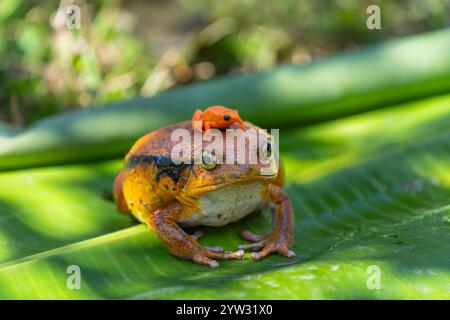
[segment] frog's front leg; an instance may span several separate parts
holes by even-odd
[[[157,210],[150,215],[149,220],[149,224],[155,231],[170,253],[180,258],[193,260],[194,262],[212,267],[218,267],[219,265],[215,259],[225,260],[238,259],[242,259],[244,254],[243,249],[235,252],[219,252],[213,248],[206,248],[196,240],[185,232],[176,222],[177,218],[183,213],[183,207],[178,204],[174,204],[163,209]]]
[[[259,236],[254,234],[249,231],[245,231],[241,232],[241,237],[254,243],[241,245],[238,248],[246,250],[246,249],[261,250],[251,254],[252,259],[259,260],[273,253],[277,253],[290,258],[295,256],[295,253],[289,249],[293,243],[293,231],[294,221],[292,205],[289,199],[280,186],[271,183],[268,188],[268,192],[270,200],[274,205],[275,207],[273,211],[274,221],[274,229],[272,233],[265,237]]]

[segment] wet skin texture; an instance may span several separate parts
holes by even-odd
[[[253,250],[252,259],[259,260],[273,253],[277,253],[287,257],[294,257],[294,252],[289,249],[293,243],[293,212],[290,200],[282,189],[282,170],[272,175],[261,175],[261,164],[218,164],[213,168],[206,169],[203,164],[174,164],[170,159],[172,147],[175,143],[171,141],[171,134],[174,129],[181,128],[193,131],[191,121],[186,121],[164,128],[159,129],[140,138],[125,157],[125,166],[118,174],[114,183],[114,193],[117,209],[122,212],[132,213],[135,217],[155,231],[170,253],[181,258],[212,267],[218,267],[218,260],[243,259],[244,250]],[[195,226],[200,225],[220,226],[238,219],[265,206],[271,206],[273,213],[274,227],[272,233],[266,236],[255,235],[249,231],[241,231],[241,237],[251,243],[239,245],[239,250],[232,252],[226,252],[220,247],[207,248],[197,241],[198,235],[189,235],[179,225]],[[258,127],[246,122],[242,124],[245,129]],[[235,127],[241,127],[236,122]],[[249,143],[246,139],[247,148]]]

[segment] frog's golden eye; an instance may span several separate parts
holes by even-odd
[[[209,151],[204,150],[202,154],[202,167],[207,170],[212,170],[217,166],[217,162],[215,156]]]
[[[266,157],[270,157],[272,154],[272,146],[270,142],[269,141],[266,145],[265,152],[266,150]]]
[[[260,156],[264,158],[265,159],[269,159],[271,157],[272,153],[272,146],[270,142],[265,142],[260,148]]]
[[[230,116],[228,115],[224,115],[224,119],[225,121],[229,121],[230,120]]]

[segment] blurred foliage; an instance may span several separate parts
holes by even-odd
[[[5,170],[110,158],[123,156],[140,136],[163,126],[189,119],[197,107],[220,104],[239,108],[242,118],[266,128],[276,128],[299,127],[351,115],[378,108],[385,108],[397,103],[443,94],[450,93],[450,62],[448,55],[450,28],[435,31],[400,38],[347,54],[337,54],[317,62],[299,65],[287,64],[266,71],[211,80],[175,88],[147,98],[136,98],[114,103],[109,107],[92,109],[86,109],[58,114],[38,121],[24,130],[16,130],[17,134],[6,135],[0,142],[0,170]],[[440,104],[443,111],[450,102],[445,98]]]
[[[441,28],[449,24],[449,2],[437,0],[389,1],[309,1],[289,0],[277,2],[264,0],[230,1],[173,0],[169,1],[66,1],[1,0],[0,5],[0,120],[8,121],[19,127],[45,116],[65,110],[82,106],[99,106],[109,102],[140,95],[149,96],[171,87],[224,74],[249,72],[269,68],[278,63],[301,63],[338,51],[357,48],[363,44],[376,42],[403,35]],[[368,30],[365,23],[367,6],[374,2],[382,7],[382,32]],[[65,8],[74,3],[81,7],[81,30],[66,29]]]

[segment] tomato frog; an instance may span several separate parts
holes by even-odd
[[[289,198],[282,188],[283,179],[281,165],[271,174],[262,174],[260,161],[256,164],[220,163],[209,153],[202,150],[200,162],[184,163],[178,164],[171,160],[171,150],[174,145],[170,134],[176,129],[185,129],[193,133],[192,122],[186,121],[153,131],[140,138],[125,157],[125,166],[118,174],[114,183],[114,195],[118,211],[129,212],[155,232],[171,254],[184,259],[189,259],[199,264],[215,267],[219,265],[217,260],[243,259],[245,250],[253,250],[250,256],[254,260],[259,260],[273,253],[292,258],[295,254],[290,249],[293,243],[293,209]],[[181,227],[194,227],[202,225],[219,227],[238,220],[255,211],[267,206],[271,206],[273,214],[273,231],[267,236],[257,235],[247,230],[241,231],[240,236],[249,242],[238,247],[236,251],[225,251],[220,247],[205,247],[198,240],[198,234],[190,235]],[[243,129],[259,128],[248,122],[242,122]],[[267,152],[271,151],[270,143],[266,143]],[[251,141],[246,139],[247,148]]]
[[[202,130],[206,131],[212,128],[220,128],[218,129],[229,128],[232,124],[237,123],[242,129],[243,127],[244,121],[241,119],[237,110],[230,109],[223,106],[216,105],[208,108],[203,112],[199,109],[195,111],[192,120],[192,127],[194,128],[195,121],[201,121],[202,126]]]

